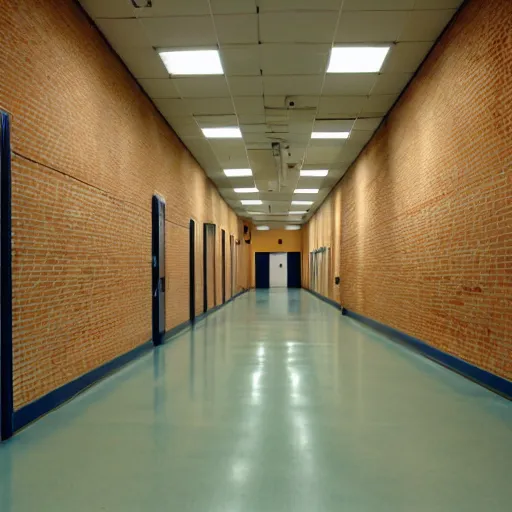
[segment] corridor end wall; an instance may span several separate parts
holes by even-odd
[[[395,107],[362,153],[305,228],[303,262],[305,284],[308,278],[307,261],[309,252],[321,246],[333,247],[332,276],[341,275],[341,286],[332,285],[328,296],[349,310],[394,328],[501,377],[512,380],[512,168],[512,3],[508,0],[471,0],[466,4],[435,47]]]
[[[73,0],[21,0],[3,3],[0,13],[0,63],[3,75],[0,81],[0,108],[12,116],[13,334],[14,372],[14,409],[18,409],[151,339],[151,198],[158,193],[166,202],[166,330],[188,320],[189,219],[196,219],[196,298],[199,304],[202,286],[202,222],[216,223],[219,245],[221,228],[239,240],[243,237],[241,221],[222,199],[216,189],[79,7]],[[249,249],[241,245],[238,249],[238,275],[236,291],[249,287]],[[216,296],[221,297],[220,268]]]

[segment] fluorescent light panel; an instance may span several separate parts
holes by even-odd
[[[305,177],[324,177],[328,175],[328,170],[301,170],[300,172],[300,176]]]
[[[256,188],[234,188],[234,192],[237,193],[256,193],[260,191]]]
[[[295,189],[294,193],[297,194],[315,194],[319,192],[319,189]]]
[[[229,138],[242,138],[241,130],[237,127],[219,127],[217,128],[202,128],[202,132],[206,138],[216,138],[220,139]]]
[[[307,213],[307,211],[291,211],[290,210],[289,215],[303,215]]]
[[[251,215],[263,215],[264,213],[265,212],[250,211],[246,212]]]
[[[220,75],[224,74],[218,50],[159,50],[159,54],[169,74],[174,75]]]
[[[312,132],[311,138],[314,139],[348,139],[350,132],[344,131],[340,131],[338,132]]]
[[[244,205],[261,205],[263,204],[261,200],[241,200],[241,204]]]
[[[293,205],[311,205],[315,202],[311,201],[294,200],[290,203]]]
[[[389,46],[373,46],[369,47],[356,46],[332,47],[327,73],[376,73],[380,71],[390,48]]]
[[[266,231],[270,230],[270,227],[268,226],[258,226],[255,228],[259,231]]]
[[[285,230],[300,230],[301,228],[301,226],[297,225],[287,225],[286,227],[285,225]]]
[[[252,170],[250,169],[224,169],[224,174],[228,177],[241,177],[252,176]]]

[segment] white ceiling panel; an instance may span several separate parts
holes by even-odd
[[[211,7],[214,14],[245,14],[256,13],[257,9],[256,4],[256,0],[210,0]]]
[[[324,86],[322,91],[324,95],[365,95],[370,94],[378,78],[378,75],[373,73],[355,73],[351,74],[326,74]]]
[[[168,78],[169,75],[159,56],[156,53],[154,49],[148,46],[143,48],[120,48],[116,49],[117,52],[134,76],[139,79],[144,78]]]
[[[236,126],[237,122],[237,116],[233,114],[231,115],[220,115],[200,116],[202,115],[193,116],[198,125],[203,128],[210,127],[225,127]]]
[[[355,129],[351,131],[350,138],[350,142],[360,143],[362,144],[366,144],[371,138],[373,136],[374,130],[357,130]]]
[[[323,74],[326,69],[331,48],[331,44],[263,44],[261,47],[261,68],[264,75],[294,75]]]
[[[314,113],[319,102],[319,95],[313,96],[293,95],[292,99],[295,103],[295,109],[286,109],[286,95],[280,95],[276,96],[272,95],[265,95],[264,102],[265,100],[265,106],[269,108],[282,109],[288,118],[289,117],[302,118],[307,117],[307,112],[311,112],[314,118]]]
[[[439,35],[455,14],[456,10],[426,10],[422,11],[414,11],[409,14],[406,25],[399,38],[399,41],[434,41]]]
[[[300,75],[295,76],[263,76],[263,85],[265,95],[271,95],[275,96],[282,95],[292,96],[297,95],[305,95],[318,96],[321,92],[323,77],[322,75]]]
[[[399,94],[392,94],[390,95],[372,95],[368,98],[363,107],[361,114],[366,114],[371,113],[372,115],[379,114],[383,115],[388,112],[388,111],[397,99]]]
[[[278,43],[282,42],[297,43],[331,43],[333,38],[337,17],[330,12],[275,12],[260,14],[260,38],[263,43]]]
[[[234,76],[228,78],[230,91],[233,96],[259,96],[263,95],[263,87],[262,78],[259,76]]]
[[[415,0],[415,9],[455,9],[461,6],[464,0]]]
[[[190,139],[183,139],[184,142],[197,159],[201,159],[202,160],[201,164],[205,166],[208,169],[218,169],[219,165],[213,152],[212,149],[207,140],[203,139],[192,138]],[[208,163],[207,165],[203,164],[203,161]]]
[[[343,7],[343,11],[364,11],[368,10],[373,11],[396,10],[409,10],[413,9],[416,0],[344,0]]]
[[[241,15],[219,15],[214,17],[215,25],[220,44],[258,44],[258,16],[255,14],[243,14]]]
[[[209,46],[216,47],[217,41],[212,20],[210,16],[179,16],[177,17],[145,18],[140,20],[150,44],[154,47],[162,48],[173,47],[186,47]]]
[[[264,114],[264,106],[262,97],[258,96],[259,97],[232,97],[235,104],[236,112],[239,115],[243,114],[246,115],[260,115]]]
[[[189,112],[196,116],[203,115],[215,115],[230,114],[235,113],[232,100],[229,96],[224,98],[194,98],[183,100],[184,101]]]
[[[372,90],[372,94],[393,94],[400,93],[404,88],[412,77],[414,75],[411,73],[385,73],[380,75],[379,75],[374,87]]]
[[[243,125],[256,125],[263,124],[267,121],[264,114],[244,114],[238,113],[238,119],[240,124]]]
[[[203,134],[192,116],[187,117],[169,117],[168,120],[173,128],[182,139],[185,138],[195,137],[196,138],[203,138]]]
[[[353,129],[362,130],[372,130],[372,131],[376,130],[382,121],[382,117],[369,118],[359,117],[354,123]]]
[[[155,79],[148,78],[146,79],[139,79],[140,84],[151,98],[179,98],[180,94],[174,85],[173,80],[169,78]]]
[[[354,119],[325,120],[317,119],[314,124],[313,131],[352,131],[354,124]],[[339,143],[344,139],[334,139],[335,142]],[[318,141],[322,139],[320,139],[313,139]]]
[[[343,161],[341,158],[342,146],[333,146],[329,147],[319,146],[310,146],[307,151],[305,161],[309,165],[318,164],[323,167],[324,165],[328,166],[331,164],[336,164]],[[308,200],[307,196],[305,199]]]
[[[341,117],[347,117],[357,115],[366,103],[367,97],[365,96],[323,96],[320,100],[318,111],[318,116],[327,115],[338,115]]]
[[[209,15],[209,10],[208,3],[204,0],[152,0],[152,8],[146,8],[134,9],[138,17],[164,17],[173,16],[196,15]],[[102,0],[107,3],[112,0]]]
[[[96,24],[112,46],[116,49],[123,47],[136,47],[143,48],[149,46],[149,41],[146,36],[144,29],[139,20],[135,19],[97,19]]]
[[[233,46],[223,46],[221,49],[221,58],[224,70],[227,76],[238,75],[260,75],[260,64],[259,49],[258,45],[235,45]]]
[[[409,12],[403,11],[348,11],[342,13],[335,40],[336,43],[371,43],[379,42],[383,43],[396,41],[400,35],[404,27]]]
[[[303,10],[312,11],[322,11],[327,10],[334,11],[338,11],[342,0],[314,0],[316,1],[308,0],[259,0],[260,12],[286,11],[299,11]]]
[[[129,0],[112,0],[108,1],[102,0],[81,0],[81,4],[93,19],[100,18],[128,18],[134,16],[136,10]]]
[[[383,66],[382,72],[386,73],[397,72],[407,72],[412,73],[417,70],[417,69],[429,51],[432,46],[432,42],[401,42],[394,45],[389,54]]]
[[[174,86],[182,98],[219,98],[230,97],[228,86],[224,76],[206,76],[204,77],[189,77],[172,79]]]
[[[157,107],[167,119],[168,118],[183,116],[189,116],[191,112],[187,105],[186,100],[178,99],[153,99],[153,101]]]

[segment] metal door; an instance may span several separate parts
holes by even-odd
[[[195,221],[191,219],[189,225],[189,318],[192,323],[195,319],[195,252]]]
[[[152,283],[153,299],[153,323],[152,327],[153,335],[153,342],[156,346],[162,343],[165,332],[165,292],[166,288],[165,284],[165,203],[163,199],[155,195],[153,196],[152,213],[152,255],[153,277]]]

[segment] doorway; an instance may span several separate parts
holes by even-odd
[[[165,292],[166,288],[165,277],[165,202],[160,196],[154,195],[152,203],[152,332],[154,345],[161,345],[165,332]]]
[[[216,224],[207,223],[203,225],[203,312],[205,313],[211,308],[216,306],[216,245],[215,241],[216,237]]]
[[[195,319],[195,301],[196,303],[195,294],[195,228],[195,221],[191,218],[189,225],[189,319],[192,323]]]
[[[287,253],[271,253],[269,256],[269,287],[272,288],[287,287],[288,283],[288,279],[287,277],[288,273],[287,264]]]
[[[226,233],[223,228],[221,231],[221,266],[222,264],[221,273],[222,299],[222,304],[226,303]]]
[[[13,394],[12,337],[12,258],[11,245],[11,159],[10,136],[10,117],[6,114],[0,111],[0,245],[1,259],[0,282],[0,409],[0,439],[7,439],[12,436]]]

